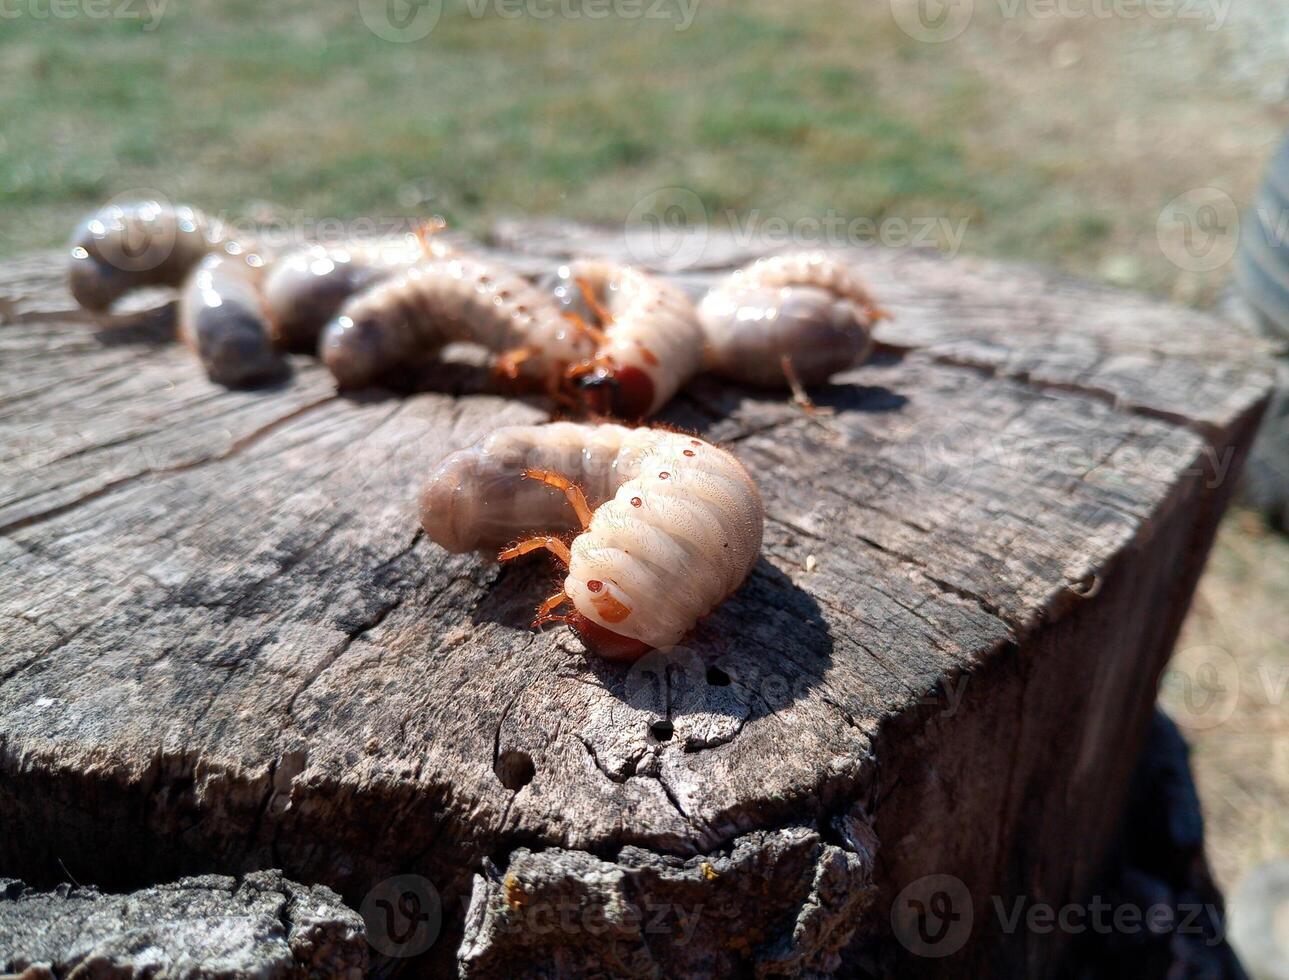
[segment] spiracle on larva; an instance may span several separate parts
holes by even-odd
[[[703,336],[694,304],[680,287],[636,267],[599,259],[581,259],[561,267],[543,284],[570,313],[592,324],[596,346],[590,357],[564,370],[570,392],[583,406],[598,414],[633,420],[655,415],[702,366]]]
[[[197,209],[186,205],[172,206],[154,201],[109,205],[90,215],[77,228],[70,243],[69,288],[78,305],[93,312],[104,312],[130,291],[147,286],[178,287],[208,252],[225,241],[219,225]]]
[[[544,547],[568,567],[561,590],[541,604],[534,625],[553,620],[568,623],[595,653],[611,659],[632,659],[652,648],[672,646],[741,585],[755,564],[760,551],[764,517],[760,494],[750,475],[731,453],[695,436],[658,428],[631,428],[610,424],[555,423],[500,428],[474,445],[449,455],[433,471],[420,497],[420,520],[430,539],[451,552],[490,551],[509,544],[498,556],[505,561]],[[554,610],[567,603],[572,611],[558,616]]]
[[[823,252],[803,252],[764,257],[732,273],[708,292],[697,308],[705,336],[704,366],[709,371],[734,380],[755,385],[780,387],[797,379],[806,384],[818,383],[863,361],[871,349],[872,325],[885,315],[851,266]]]
[[[262,383],[285,374],[286,364],[274,348],[260,286],[264,275],[266,262],[257,252],[235,255],[216,251],[203,258],[183,284],[179,304],[179,337],[199,358],[209,377],[217,383],[233,387]]]

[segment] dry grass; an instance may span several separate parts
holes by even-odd
[[[1289,854],[1289,664],[1289,539],[1267,530],[1257,515],[1237,511],[1226,520],[1161,691],[1162,706],[1178,721],[1192,746],[1192,758],[1206,818],[1210,858],[1219,881],[1227,889],[1253,864]]]

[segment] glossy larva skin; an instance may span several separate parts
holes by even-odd
[[[564,497],[543,484],[521,478],[525,468],[556,471],[580,484],[594,513],[589,526],[574,537],[564,589],[579,619],[618,639],[637,641],[646,649],[673,645],[742,583],[758,559],[763,531],[763,505],[753,479],[731,454],[697,437],[659,429],[557,423],[500,429],[472,447],[450,455],[435,469],[421,497],[421,521],[430,538],[451,551],[490,550],[526,534],[560,533],[579,527]]]
[[[264,283],[264,295],[276,343],[283,349],[315,352],[323,329],[336,315],[343,303],[356,293],[406,270],[425,258],[425,246],[411,234],[398,238],[338,244],[311,243],[285,253],[272,264]]]
[[[881,314],[860,278],[844,263],[823,253],[809,252],[767,257],[736,271],[709,291],[698,307],[706,341],[704,364],[707,370],[745,383],[782,387],[786,382],[781,360],[787,356],[802,383],[817,383],[863,361],[871,348],[872,324]]]
[[[469,256],[427,260],[351,298],[323,332],[320,354],[343,388],[364,385],[395,368],[418,360],[453,341],[473,343],[499,354],[524,349],[533,355],[517,363],[518,376],[544,381],[554,366],[572,362],[589,355],[593,342],[565,318],[553,298],[516,273],[496,263]]]
[[[285,373],[285,365],[273,346],[260,288],[266,265],[258,254],[231,255],[221,251],[206,256],[187,279],[179,298],[179,337],[199,358],[212,381],[232,387],[247,386],[275,379]]]
[[[617,382],[616,404],[590,406],[628,418],[643,418],[658,412],[702,366],[703,336],[694,304],[680,287],[635,267],[602,260],[588,259],[574,262],[567,267],[567,278],[586,283],[613,318],[604,327],[604,342],[596,348],[596,365]]]
[[[84,220],[73,235],[70,245],[69,289],[80,306],[93,312],[104,312],[129,291],[147,286],[179,287],[191,271],[223,239],[216,223],[196,209],[188,206],[168,206],[151,200],[128,204],[107,206]]]

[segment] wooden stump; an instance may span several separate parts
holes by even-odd
[[[764,556],[748,583],[675,651],[627,668],[590,660],[566,630],[530,631],[529,616],[556,573],[540,561],[505,568],[475,556],[448,556],[423,539],[414,520],[415,487],[436,459],[501,424],[542,420],[544,406],[491,392],[475,370],[458,364],[428,380],[438,391],[339,397],[318,364],[300,357],[290,380],[272,391],[232,393],[210,386],[193,358],[169,340],[170,312],[139,315],[103,330],[72,308],[51,257],[1,267],[3,479],[0,483],[0,872],[46,886],[70,875],[105,888],[133,888],[185,874],[281,867],[291,878],[333,886],[355,907],[384,878],[412,873],[430,879],[443,901],[443,935],[415,963],[423,972],[512,973],[828,973],[842,965],[927,974],[1050,972],[1065,937],[1003,928],[994,905],[1083,899],[1112,833],[1165,662],[1269,388],[1257,342],[1207,317],[1024,268],[861,249],[852,256],[891,313],[877,358],[814,395],[832,413],[810,418],[775,394],[698,379],[664,418],[730,445],[759,480],[768,509]],[[629,254],[623,236],[554,226],[500,228],[495,250],[536,273],[575,252]],[[758,250],[714,237],[682,281],[696,289]]]
[[[273,872],[254,872],[241,880],[213,875],[191,878],[125,895],[104,895],[92,888],[61,887],[53,893],[33,893],[17,882],[0,879],[0,970],[36,980],[73,975],[111,980],[163,975],[169,977],[253,977],[268,980],[308,977],[362,980],[370,958],[361,917],[343,905],[335,893],[321,886],[302,887]]]

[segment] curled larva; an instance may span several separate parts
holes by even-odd
[[[703,617],[739,587],[755,564],[761,547],[764,515],[761,497],[751,476],[730,453],[694,436],[661,429],[568,423],[500,428],[473,446],[447,456],[433,472],[420,497],[420,521],[431,539],[450,551],[491,550],[523,537],[499,554],[503,561],[545,547],[569,569],[561,590],[540,605],[536,623],[554,620],[567,622],[597,654],[612,658],[633,658],[652,648],[674,645]],[[565,602],[572,606],[565,616],[553,614]]]
[[[741,382],[770,386],[783,385],[794,373],[803,383],[817,383],[864,360],[871,347],[872,324],[883,315],[859,277],[844,263],[823,253],[809,252],[766,257],[736,271],[710,290],[698,306],[705,337],[704,365],[707,370]]]
[[[198,356],[212,381],[229,386],[241,386],[259,383],[278,377],[285,372],[285,363],[274,349],[260,287],[264,276],[265,262],[256,252],[238,255],[216,252],[203,258],[184,284],[179,301],[179,337]]]
[[[320,354],[342,387],[361,386],[398,367],[419,361],[451,341],[477,344],[499,355],[498,368],[505,376],[543,382],[554,392],[559,388],[561,367],[589,355],[594,343],[586,331],[566,317],[552,297],[516,273],[499,264],[467,255],[424,261],[350,298],[322,334]]]
[[[415,234],[400,237],[341,243],[310,243],[286,253],[274,262],[265,279],[264,292],[276,343],[284,349],[316,352],[321,332],[351,296],[424,260],[427,256],[426,246]]]
[[[69,288],[78,305],[95,312],[105,311],[129,291],[147,286],[179,287],[191,271],[211,249],[223,240],[216,224],[197,209],[187,206],[170,206],[153,201],[107,206],[84,220],[73,235],[70,245]]]
[[[582,259],[560,268],[555,275],[552,292],[575,316],[590,316],[596,333],[596,348],[591,357],[566,371],[580,403],[595,412],[627,419],[640,419],[656,413],[702,365],[703,337],[695,306],[681,288],[638,268],[603,260]]]

